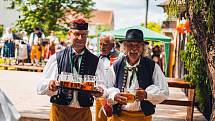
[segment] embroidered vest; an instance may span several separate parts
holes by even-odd
[[[99,58],[90,52],[89,50],[85,49],[84,52],[83,56],[82,54],[82,59],[81,61],[79,75],[95,75],[99,59]],[[62,72],[67,72],[72,73],[72,69],[70,60],[72,57],[72,47],[70,46],[61,51],[57,53],[56,54],[58,68],[58,72],[59,74]],[[58,91],[58,95],[51,97],[51,102],[54,103],[61,105],[69,105],[72,100],[72,97],[74,96],[69,96],[65,93],[69,90],[61,89],[59,90]],[[79,91],[78,94],[78,101],[81,107],[89,107],[93,105],[94,99],[92,95],[84,92]],[[72,92],[71,94],[73,94]]]
[[[154,69],[155,64],[154,61],[150,60],[149,58],[143,57],[142,57],[140,61],[140,63],[138,67],[137,77],[138,83],[141,88],[146,89],[148,86],[153,84],[152,77]],[[113,65],[116,76],[116,78],[115,87],[120,89],[121,90],[123,86],[124,71],[125,61],[125,57],[122,57],[122,58],[115,62]],[[155,104],[154,106],[151,102],[144,100],[140,102],[141,106],[141,109],[146,116],[151,115],[155,113]],[[121,111],[121,109],[122,105],[118,104],[117,104],[113,106],[113,114],[115,114],[120,115]]]

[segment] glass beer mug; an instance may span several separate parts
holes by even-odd
[[[69,74],[65,73],[61,73],[63,74],[57,75],[59,76],[58,79],[60,83],[60,86],[68,88],[71,88],[71,80],[69,80]]]
[[[96,76],[90,75],[84,75],[84,79],[82,85],[82,90],[93,90],[94,88],[95,83],[96,79]]]
[[[71,74],[69,75],[69,79],[71,82],[71,88],[76,89],[80,89],[81,87],[81,85],[82,79],[80,75]]]
[[[135,100],[135,89],[124,89],[123,96],[127,98],[127,103],[133,103]]]

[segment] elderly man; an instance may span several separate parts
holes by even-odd
[[[100,38],[100,53],[99,58],[103,60],[104,62],[105,71],[107,71],[110,67],[112,63],[116,60],[117,60],[119,53],[116,49],[115,51],[114,44],[114,38],[110,35],[101,35]],[[104,105],[109,106],[105,104],[107,104],[107,103],[106,99],[102,98],[98,98],[96,101],[96,121],[106,121],[107,119],[102,109],[103,108],[104,108]],[[106,82],[108,83],[108,78],[105,80],[107,80]],[[102,106],[103,103],[103,107]],[[107,75],[106,76],[107,78]]]
[[[164,75],[161,70],[159,66],[153,61],[145,57],[142,57],[144,43],[144,39],[142,31],[137,29],[131,29],[127,31],[125,39],[123,42],[124,49],[126,55],[115,62],[108,73],[112,72],[112,76],[109,76],[111,83],[112,88],[109,88],[109,99],[113,104],[113,116],[108,120],[115,121],[152,121],[152,116],[155,112],[155,105],[161,102],[167,98],[169,93],[168,92],[168,85]],[[113,91],[113,89],[118,89],[118,91]]]
[[[110,61],[114,61],[118,57],[119,53],[116,49],[115,51],[114,44],[114,38],[110,35],[101,35],[100,38],[100,53],[99,57],[103,60],[105,65],[107,65],[108,68],[110,64],[111,66],[112,62]]]
[[[86,43],[88,32],[88,24],[82,19],[78,19],[73,21],[70,27],[69,35],[72,46],[70,46],[61,51],[60,51],[55,54],[51,56],[44,70],[42,80],[38,83],[37,88],[38,94],[44,94],[52,96],[51,99],[52,104],[50,116],[50,121],[92,121],[92,117],[91,113],[90,108],[93,104],[94,98],[93,96],[98,97],[102,96],[103,92],[103,88],[99,88],[98,92],[93,95],[87,92],[81,91],[73,91],[72,95],[67,95],[63,94],[64,90],[62,91],[58,90],[57,96],[56,94],[57,90],[57,82],[55,76],[64,72],[82,75],[94,75],[98,76],[100,80],[104,80],[104,72],[103,61],[96,56],[91,53],[86,47]],[[72,103],[76,101],[75,100],[79,103]]]

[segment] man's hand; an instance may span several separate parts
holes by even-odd
[[[124,93],[120,92],[121,93],[117,93],[114,98],[114,101],[116,101],[120,104],[125,105],[127,104],[127,99],[124,95],[123,97]]]
[[[50,80],[49,85],[49,90],[53,91],[53,92],[57,91],[57,85],[59,85],[58,81],[56,80]]]
[[[98,86],[99,87],[95,87],[96,93],[91,94],[96,97],[101,97],[103,95],[104,91],[104,89],[102,87]]]
[[[141,88],[140,88],[136,90],[136,99],[140,101],[141,101],[147,98],[147,94],[145,90]]]

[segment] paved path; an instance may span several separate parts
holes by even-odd
[[[40,77],[42,73],[36,72],[13,71],[10,71],[0,70],[0,88],[4,91],[14,104],[17,109],[21,114],[24,117],[32,117],[44,119],[48,119],[49,107],[50,107],[49,98],[48,96],[38,95],[36,93],[36,84],[40,78]],[[185,121],[186,111],[186,107],[178,106],[161,105],[157,105],[156,112],[156,113],[153,117],[153,121]],[[180,89],[176,89],[172,88],[170,90],[170,98],[177,98],[183,100],[187,100],[186,96],[182,93]],[[202,115],[195,107],[194,117],[194,121],[206,121]],[[92,106],[92,113],[94,114],[95,110],[94,106],[93,108]]]

